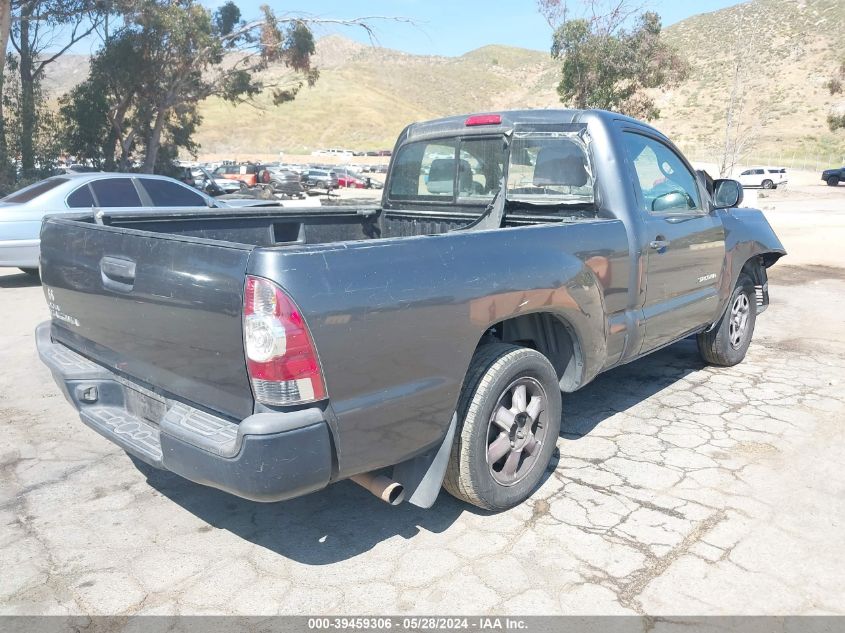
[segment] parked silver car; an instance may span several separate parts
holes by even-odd
[[[268,203],[254,200],[234,201],[219,201],[172,178],[144,174],[100,173],[69,173],[49,178],[22,189],[0,200],[0,267],[17,267],[31,274],[37,274],[39,259],[39,235],[43,217],[48,214],[69,213],[91,208],[117,208],[193,207],[197,208],[243,206],[258,206]]]

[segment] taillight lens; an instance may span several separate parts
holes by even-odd
[[[306,324],[299,310],[277,285],[263,278],[248,276],[245,291],[243,324],[245,352],[248,372],[256,400],[264,404],[280,406],[299,404],[321,400],[326,397],[325,386],[315,348]]]

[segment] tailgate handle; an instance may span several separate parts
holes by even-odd
[[[136,268],[136,264],[133,260],[111,257],[102,257],[100,263],[101,277],[103,286],[118,292],[129,292],[133,289],[135,278]]]

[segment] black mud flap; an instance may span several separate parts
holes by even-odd
[[[430,450],[414,458],[393,466],[392,478],[404,486],[407,501],[416,506],[426,509],[431,507],[436,500],[441,488],[450,455],[457,423],[457,415],[453,414],[449,427],[441,443]]]

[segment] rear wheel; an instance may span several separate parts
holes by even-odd
[[[837,186],[839,183],[839,177],[835,176],[830,176],[826,181],[828,186]]]
[[[473,357],[458,404],[459,432],[455,439],[444,482],[445,489],[455,497],[482,508],[493,510],[502,510],[518,504],[528,498],[540,482],[554,452],[561,422],[561,395],[555,370],[546,357],[534,350],[496,342],[482,346]]]
[[[762,181],[762,188],[765,189],[772,189],[773,187],[773,181],[768,179]]]
[[[743,360],[751,341],[756,321],[756,295],[753,282],[747,274],[741,273],[730,299],[727,310],[713,330],[699,334],[697,338],[698,347],[702,357],[707,363],[722,366],[734,366]]]

